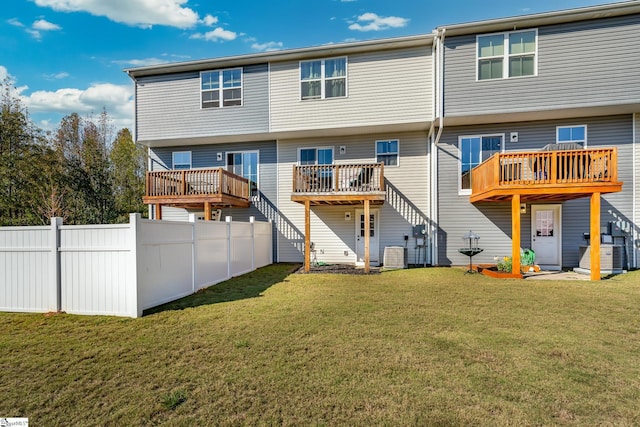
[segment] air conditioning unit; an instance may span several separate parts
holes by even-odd
[[[408,268],[408,252],[406,247],[396,246],[392,246],[388,247],[385,247],[384,252],[383,266],[387,269],[404,269]]]
[[[624,255],[623,246],[617,245],[601,244],[600,249],[600,265],[601,271],[610,271],[623,270],[624,266]],[[590,270],[591,269],[590,258],[590,254],[591,246],[579,246],[579,268]]]

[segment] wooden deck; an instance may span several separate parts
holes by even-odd
[[[171,206],[195,209],[202,209],[206,212],[212,208],[233,207],[250,207],[250,194],[249,183],[247,179],[229,172],[221,168],[206,169],[175,170],[165,171],[151,171],[146,173],[146,193],[143,199],[144,203],[159,206]]]
[[[291,200],[300,203],[308,202],[312,205],[361,205],[366,199],[372,204],[383,204],[385,199],[384,170],[384,163],[364,163],[360,164],[318,165],[293,166],[293,186]]]
[[[498,153],[471,171],[472,192],[470,202],[489,202],[510,201],[515,194],[520,195],[521,202],[546,201],[561,201],[590,196],[594,193],[608,193],[621,191],[623,183],[618,181],[617,166],[617,148],[604,148],[561,151]]]
[[[590,233],[592,245],[591,250],[591,280],[600,280],[600,256],[601,194],[621,191],[623,183],[618,181],[617,148],[612,148],[504,153],[498,153],[471,171],[472,192],[470,202],[502,202],[507,201],[511,202],[512,232],[512,267],[514,271],[520,271],[521,225],[520,203],[531,202],[561,201],[585,197],[590,197]]]

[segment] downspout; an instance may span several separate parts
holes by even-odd
[[[436,50],[435,60],[436,62],[434,84],[436,93],[435,100],[436,105],[434,122],[438,120],[438,131],[431,145],[432,149],[431,156],[431,180],[432,184],[431,201],[432,235],[431,249],[432,253],[432,265],[438,265],[439,261],[438,252],[438,226],[439,222],[438,211],[438,163],[437,156],[438,152],[437,147],[444,129],[444,41],[446,29],[443,29],[436,34],[434,41]]]
[[[637,156],[637,149],[638,139],[637,126],[638,120],[637,113],[633,113],[632,118],[633,121],[632,126],[632,130],[633,146],[632,144],[633,156],[632,166],[633,174],[632,185],[633,189],[632,200],[633,198],[632,211],[632,233],[631,231],[633,256],[633,264],[636,269],[638,266],[638,249],[636,245],[637,239],[639,238],[636,224],[638,220],[637,217],[637,165],[638,161]]]

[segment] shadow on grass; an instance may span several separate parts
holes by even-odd
[[[165,304],[148,309],[143,311],[143,316],[166,311],[175,310],[181,310],[187,308],[239,300],[258,297],[267,289],[273,285],[282,281],[289,275],[297,270],[301,266],[298,264],[291,264],[281,263],[270,265],[240,276],[232,278],[224,282],[202,289],[194,294],[188,296]]]

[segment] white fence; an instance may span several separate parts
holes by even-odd
[[[0,311],[14,311],[35,312],[60,311],[77,314],[94,314],[139,317],[145,309],[186,296],[206,287],[272,263],[272,228],[270,223],[252,221],[248,223],[234,222],[229,218],[224,222],[206,222],[201,221],[179,222],[142,220],[139,215],[132,214],[128,225],[107,225],[65,226],[58,217],[53,219],[50,227],[0,227]]]

